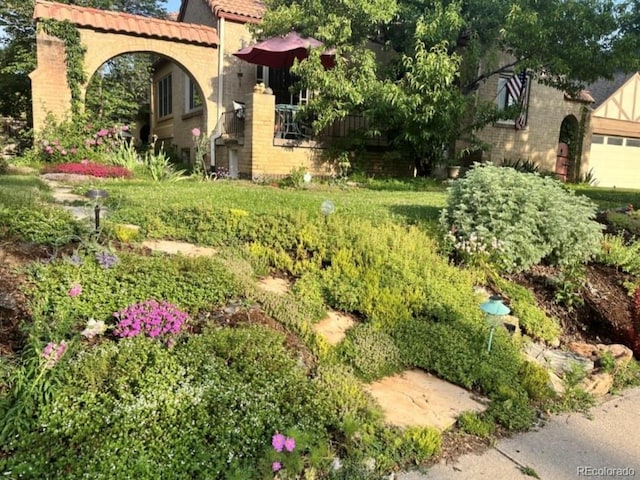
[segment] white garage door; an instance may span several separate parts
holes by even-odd
[[[593,135],[589,162],[599,186],[604,187],[631,188],[640,189],[640,139],[624,137]]]

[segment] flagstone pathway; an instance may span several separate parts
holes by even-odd
[[[144,247],[152,250],[169,254],[180,254],[191,257],[208,256],[217,255],[218,251],[210,247],[199,246],[185,242],[164,240],[145,240],[140,244]]]
[[[329,310],[326,317],[318,323],[314,324],[313,329],[315,333],[320,335],[331,345],[337,345],[345,338],[347,330],[352,327],[356,323],[353,317],[347,314],[337,311]]]
[[[383,409],[386,422],[399,427],[418,426],[432,426],[442,431],[454,425],[459,415],[465,411],[471,411],[480,412],[486,409],[486,401],[480,401],[466,390],[436,377],[419,369],[412,369],[393,376],[387,377],[364,387],[373,396]]]

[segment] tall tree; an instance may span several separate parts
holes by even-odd
[[[301,79],[301,85],[317,92],[308,106],[320,128],[352,112],[362,112],[371,119],[371,132],[387,131],[398,146],[422,164],[431,165],[445,154],[453,140],[461,135],[462,126],[469,130],[477,129],[504,114],[491,105],[477,105],[473,94],[480,84],[489,77],[506,72],[527,70],[537,80],[561,89],[573,90],[599,77],[609,77],[618,69],[634,70],[640,63],[636,46],[635,57],[629,54],[637,43],[638,31],[632,28],[638,17],[637,0],[622,3],[612,0],[330,0],[266,0],[267,10],[263,23],[255,27],[255,34],[265,37],[293,30],[318,38],[337,50],[337,66],[330,70],[323,69],[317,57],[293,67],[294,71]]]
[[[0,26],[4,32],[0,37],[0,104],[0,114],[15,116],[30,116],[31,108],[31,95],[28,74],[35,69],[36,64],[35,37],[35,26],[32,20],[35,0],[4,0],[0,5]],[[164,17],[166,13],[157,0],[57,0],[61,3],[65,3],[155,17]],[[140,81],[133,81],[124,89],[128,92],[136,91],[135,97],[140,97]],[[125,84],[132,78],[138,79],[140,75],[120,77]],[[146,74],[148,63],[140,67]],[[130,61],[126,59],[125,64]]]

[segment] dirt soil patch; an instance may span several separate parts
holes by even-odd
[[[515,275],[512,279],[534,292],[538,305],[549,315],[559,319],[563,330],[562,343],[574,341],[609,344],[620,343],[632,349],[637,358],[640,358],[640,326],[634,310],[633,302],[624,285],[629,280],[630,276],[611,267],[594,263],[586,268],[586,282],[582,292],[583,304],[571,310],[555,302],[555,292],[551,280],[558,275],[557,269],[547,266],[538,266],[523,274]]]

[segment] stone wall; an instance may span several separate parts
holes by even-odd
[[[490,146],[484,154],[483,159],[499,164],[504,160],[514,161],[519,159],[532,161],[538,163],[543,169],[554,170],[561,124],[565,117],[572,115],[580,122],[582,118],[582,110],[586,107],[585,103],[566,99],[562,91],[543,85],[534,81],[530,86],[526,128],[517,131],[512,123],[497,123],[486,127],[478,133],[478,138]],[[495,101],[498,90],[498,77],[496,74],[480,86],[478,96],[480,101]],[[589,143],[586,135],[583,147],[583,165],[588,154]]]

